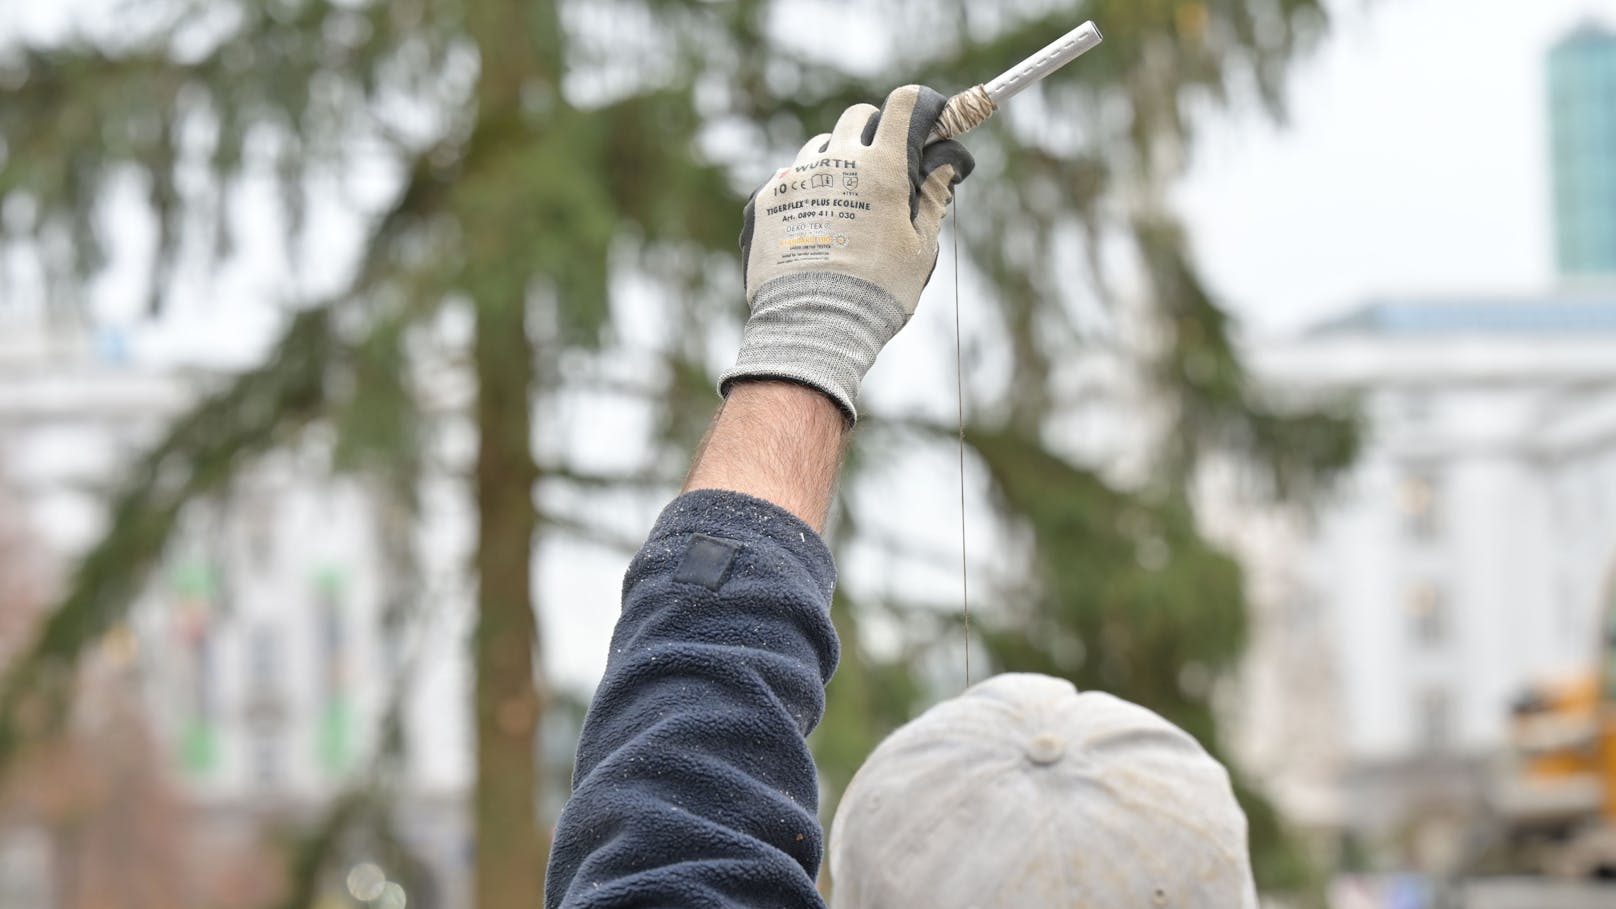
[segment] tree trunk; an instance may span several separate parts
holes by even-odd
[[[524,103],[540,92],[557,91],[556,58],[539,50],[559,37],[552,4],[533,0],[475,0],[467,5],[468,24],[480,55],[477,123],[468,153],[459,219],[466,250],[464,283],[475,305],[475,370],[478,382],[477,425],[480,442],[476,468],[478,615],[474,646],[476,747],[474,905],[480,909],[539,909],[543,904],[543,875],[548,855],[548,834],[539,828],[538,721],[545,703],[531,575],[537,519],[533,498],[537,472],[531,447],[531,420],[535,373],[529,339],[526,280],[514,278],[533,251],[503,217],[510,203],[508,187],[499,185],[496,168],[481,170],[488,154],[497,159],[504,142],[537,140],[537,129],[524,114]]]
[[[476,906],[480,909],[538,909],[542,904],[542,876],[548,852],[547,837],[539,831],[536,722],[540,711],[537,625],[531,595],[532,546],[537,524],[532,499],[536,471],[529,445],[531,366],[521,295],[512,300],[478,300],[475,358],[479,387],[477,418],[480,440],[475,483],[479,522],[476,568],[479,580],[478,617],[474,643],[476,742],[477,751],[474,817]]]

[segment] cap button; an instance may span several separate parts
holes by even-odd
[[[1065,744],[1061,738],[1051,733],[1040,733],[1032,738],[1026,745],[1026,754],[1033,763],[1041,765],[1048,765],[1059,761],[1065,752]]]

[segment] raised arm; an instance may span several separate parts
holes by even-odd
[[[815,769],[805,738],[819,721],[839,649],[829,615],[835,573],[821,536],[860,382],[882,346],[907,320],[936,260],[937,232],[953,186],[970,168],[969,156],[954,142],[923,146],[944,100],[934,92],[911,87],[893,92],[882,112],[863,104],[846,111],[833,134],[817,137],[748,203],[742,238],[751,311],[740,355],[720,386],[727,398],[695,461],[684,493],[666,508],[625,577],[623,605],[604,676],[580,736],[572,796],[559,820],[546,885],[548,907],[822,907],[814,884],[822,856]]]

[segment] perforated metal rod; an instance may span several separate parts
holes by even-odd
[[[984,123],[1002,103],[1099,45],[1104,39],[1098,27],[1091,20],[1079,26],[989,82],[961,92],[950,99],[939,119],[934,135],[941,140],[956,137]]]

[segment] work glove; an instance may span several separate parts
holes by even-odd
[[[947,99],[933,89],[907,85],[890,93],[882,109],[858,104],[843,112],[832,133],[816,136],[802,148],[792,165],[777,172],[745,205],[741,241],[749,315],[736,364],[719,379],[722,395],[737,378],[785,378],[816,388],[835,400],[850,422],[857,419],[855,403],[861,381],[886,343],[908,322],[937,262],[939,230],[954,189],[975,167],[970,153],[956,141],[927,142]]]

